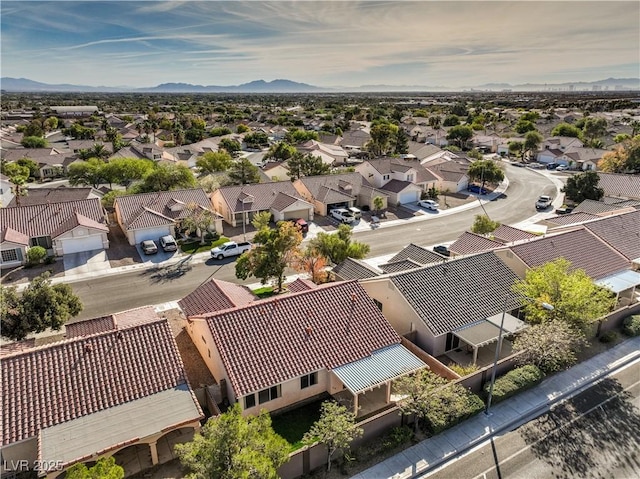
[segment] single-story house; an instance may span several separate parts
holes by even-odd
[[[6,207],[11,204],[15,196],[13,190],[14,185],[11,182],[4,174],[0,173],[0,207]]]
[[[449,246],[449,250],[452,256],[460,256],[474,254],[492,250],[503,247],[503,243],[493,240],[489,238],[469,231],[465,231]]]
[[[210,280],[202,284],[192,292],[178,301],[178,305],[187,317],[224,310],[246,305],[259,300],[246,286],[211,278]]]
[[[48,466],[39,471],[40,477],[57,478],[68,468],[77,463],[93,463],[101,458],[113,456],[129,475],[173,458],[173,444],[190,440],[204,416],[187,379],[174,337],[167,320],[159,317],[151,306],[67,325],[67,339],[37,347],[0,347],[2,376],[2,443],[3,477],[9,464],[19,469],[21,460]]]
[[[598,186],[604,189],[605,196],[614,197],[625,199],[633,199],[640,200],[640,175],[618,174],[598,172],[599,181]]]
[[[279,181],[277,182],[252,184],[221,187],[212,194],[212,202],[215,209],[227,223],[233,226],[241,225],[244,217],[244,223],[249,225],[255,214],[264,211],[269,211],[273,216],[274,221],[302,218],[312,222],[314,213],[313,206],[300,195],[290,181]]]
[[[340,400],[346,400],[360,416],[387,406],[391,401],[391,384],[397,378],[426,367],[425,363],[401,344],[401,339],[384,317],[374,302],[356,281],[325,284],[311,289],[274,297],[231,309],[189,317],[187,330],[212,374],[220,384],[223,378],[227,386],[227,397],[231,403],[239,403],[245,414],[255,414],[264,409],[271,412],[282,411],[329,394]]]
[[[25,262],[27,250],[33,246],[42,246],[52,255],[60,256],[71,253],[105,249],[109,247],[108,230],[106,215],[99,198],[89,198],[89,199],[6,208],[0,208],[0,248],[3,268],[17,266]]]
[[[118,223],[131,245],[137,244],[145,240],[156,240],[162,236],[169,235],[176,236],[176,232],[181,229],[181,221],[189,215],[207,212],[212,215],[212,224],[210,229],[222,233],[222,218],[214,212],[208,194],[201,188],[191,189],[177,190],[129,195],[117,197],[114,202],[115,215]]]
[[[24,195],[19,198],[20,206],[27,206],[40,204],[57,203],[95,198],[101,199],[103,195],[102,192],[93,188],[57,187],[59,188],[29,188]],[[6,207],[17,207],[18,198],[14,198]]]

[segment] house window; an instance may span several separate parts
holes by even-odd
[[[254,407],[256,404],[255,394],[250,394],[252,395],[245,396],[244,399],[244,409],[248,409]]]
[[[201,338],[204,344],[206,344],[206,340],[204,336],[202,334]]]
[[[44,236],[40,237],[36,237],[31,239],[31,246],[40,246],[46,249],[51,249],[52,247],[52,241],[50,236]]]
[[[373,300],[376,305],[381,312],[383,308],[383,304],[379,301],[374,298]]]
[[[258,393],[259,399],[259,405],[264,403],[275,399],[281,396],[281,389],[280,384],[263,390]]]
[[[408,175],[407,176],[407,181],[412,182],[414,181],[414,175],[412,174]]]
[[[458,337],[452,333],[447,333],[446,343],[446,347],[445,349],[446,351],[450,351],[458,348],[460,342],[459,337]]]
[[[314,385],[318,383],[317,371],[312,373],[304,376],[303,375],[300,379],[300,388],[303,389],[307,388]]]
[[[9,262],[18,261],[18,254],[16,249],[13,249],[9,250],[2,250],[1,253],[2,262]]]
[[[390,179],[390,175],[383,175],[383,180],[388,180]]]

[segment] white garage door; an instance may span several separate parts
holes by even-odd
[[[300,218],[304,219],[308,221],[309,219],[309,209],[301,209],[303,210],[299,210],[289,211],[284,213],[284,219],[296,219]]]
[[[401,193],[398,195],[398,199],[401,204],[404,204],[416,202],[419,200],[419,192],[415,191],[417,192],[407,192]]]
[[[153,240],[157,243],[160,237],[170,234],[170,228],[166,227],[160,227],[147,229],[143,230],[139,230],[135,232],[135,242],[139,244],[141,242],[147,240]]]
[[[88,251],[103,249],[102,235],[91,235],[86,237],[81,238],[65,239],[62,243],[63,254],[67,254]]]

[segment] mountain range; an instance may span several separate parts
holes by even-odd
[[[311,93],[334,92],[425,92],[470,91],[593,91],[614,90],[621,91],[640,90],[640,78],[610,78],[593,82],[539,83],[532,83],[513,85],[506,83],[494,83],[456,88],[441,86],[407,85],[365,85],[357,87],[321,87],[284,79],[277,79],[269,82],[260,80],[233,86],[197,85],[186,83],[164,83],[156,86],[140,88],[122,86],[118,87],[76,85],[72,84],[53,84],[43,83],[23,78],[1,77],[0,82],[0,90],[7,92],[114,92],[167,93]]]

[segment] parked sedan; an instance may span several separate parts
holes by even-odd
[[[483,195],[488,193],[488,190],[477,185],[469,185],[467,189],[470,192],[479,194]]]
[[[153,240],[145,240],[140,243],[140,246],[145,255],[155,254],[158,252],[158,248],[156,244]]]
[[[432,200],[422,200],[418,201],[418,206],[426,208],[432,210],[438,210],[439,206],[440,205],[436,202]]]
[[[568,166],[564,165],[558,165],[555,170],[558,171],[567,171],[569,169]]]
[[[433,251],[443,256],[449,257],[450,255],[450,251],[447,246],[442,245],[438,245],[433,248]]]

